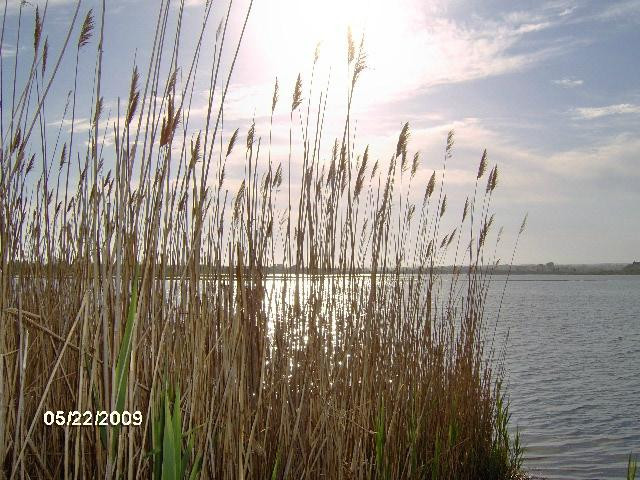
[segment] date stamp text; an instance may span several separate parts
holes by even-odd
[[[61,426],[131,426],[140,426],[142,423],[142,412],[138,411],[130,412],[125,410],[121,412],[115,411],[86,411],[82,412],[78,411],[45,411],[43,415],[44,424],[48,426],[56,425]]]

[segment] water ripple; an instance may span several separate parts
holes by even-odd
[[[513,427],[518,426],[526,449],[526,465],[532,473],[550,479],[588,479],[625,478],[627,458],[630,452],[640,453],[640,300],[640,276],[551,276],[527,276],[514,278],[508,286],[501,310],[497,336],[503,339],[508,327],[510,332],[507,356],[507,382],[510,394]],[[495,282],[487,310],[489,320],[496,314],[502,282]]]

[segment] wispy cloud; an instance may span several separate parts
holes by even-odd
[[[23,4],[23,11],[35,10],[36,5],[42,9],[47,3],[49,7],[60,5],[72,4],[76,2],[76,0],[49,0],[48,2],[45,0],[32,0],[25,2],[22,0],[8,0],[7,7],[8,13],[12,13],[18,10],[21,4]]]
[[[91,121],[87,118],[76,118],[74,122],[69,119],[64,119],[53,121],[46,124],[52,127],[62,128],[66,133],[70,133],[73,126],[73,131],[76,133],[84,133],[88,132],[92,127]]]
[[[640,113],[640,105],[628,104],[618,104],[599,107],[590,107],[576,108],[574,111],[575,116],[578,118],[589,120],[607,116],[625,114],[636,114]]]
[[[626,17],[627,18],[636,17],[640,16],[640,0],[622,0],[624,1],[612,2],[609,3],[598,13],[597,18],[603,20],[608,20]]]
[[[521,24],[525,31],[535,31],[536,29],[531,30],[531,25],[543,25],[547,27],[556,25],[565,21],[572,15],[577,8],[574,1],[553,1],[549,2],[541,2],[536,8],[525,10],[519,10],[508,12],[502,16],[505,22],[515,25]]]
[[[593,181],[602,182],[605,177],[616,177],[615,191],[624,190],[623,185],[630,191],[637,192],[635,187],[639,174],[636,165],[637,153],[640,146],[640,141],[631,134],[625,133],[611,136],[597,141],[593,144],[579,148],[558,152],[540,160],[546,170],[555,174],[561,175],[565,178],[588,178]]]
[[[5,44],[3,44],[1,48],[1,54],[2,58],[8,58],[15,57],[16,53],[15,47]]]
[[[563,78],[561,79],[553,80],[553,83],[560,86],[567,88],[574,88],[583,85],[584,81],[580,79],[567,78]]]

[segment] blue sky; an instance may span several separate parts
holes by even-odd
[[[507,260],[522,217],[529,212],[529,224],[516,256],[516,263],[588,263],[640,261],[640,10],[640,0],[473,1],[469,0],[334,1],[255,0],[232,82],[225,130],[237,125],[247,129],[255,115],[258,135],[266,135],[274,77],[278,75],[284,105],[288,102],[298,72],[308,82],[315,45],[321,40],[320,66],[315,79],[324,86],[331,71],[326,142],[329,146],[344,114],[344,48],[347,24],[351,24],[357,37],[364,31],[368,65],[354,99],[358,149],[370,144],[375,155],[386,159],[394,148],[401,124],[409,120],[412,130],[410,150],[420,149],[424,160],[416,178],[425,183],[433,169],[439,169],[448,129],[456,130],[456,150],[447,172],[447,188],[452,208],[461,210],[465,195],[470,192],[483,147],[500,169],[500,186],[494,201],[498,223],[506,228],[500,255]],[[126,97],[134,55],[139,65],[145,65],[155,25],[155,1],[107,0],[105,100],[114,109],[117,96]],[[74,1],[50,0],[44,27],[53,48],[61,43]],[[66,59],[61,77],[53,84],[55,98],[48,114],[51,124],[59,123],[71,79],[70,61]],[[18,1],[10,0],[2,56],[6,66],[14,60]],[[202,14],[203,2],[189,0],[187,6],[183,47],[189,52]],[[233,2],[231,36],[237,38],[248,0]],[[284,140],[288,127],[287,107],[277,112],[287,128],[275,131],[276,142]],[[81,61],[81,75],[91,78],[93,50]],[[194,98],[194,128],[206,97],[197,93]],[[26,25],[31,21],[34,1],[24,7]],[[197,88],[206,89],[206,67]],[[85,1],[81,15],[97,3]],[[28,34],[20,52],[30,50]],[[226,4],[220,3],[213,24]]]

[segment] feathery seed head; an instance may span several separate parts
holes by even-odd
[[[433,248],[433,240],[431,240],[428,245],[426,255],[427,258],[430,258],[432,254]]]
[[[103,97],[100,97],[96,103],[96,105],[94,117],[94,125],[97,124],[101,116],[103,108]]]
[[[66,161],[67,150],[67,146],[66,141],[63,145],[62,151],[61,153],[59,167],[62,168]]]
[[[377,172],[379,165],[379,160],[376,160],[372,169],[371,175],[370,178],[373,178]]]
[[[364,154],[363,159],[358,172],[354,192],[354,197],[358,197],[362,189],[364,181],[364,177],[367,165],[368,159],[368,151],[369,147],[367,146]]]
[[[133,118],[138,105],[140,92],[138,86],[139,76],[137,66],[134,66],[130,86],[130,90],[128,102],[126,121],[126,125],[129,126]]]
[[[352,88],[354,88],[357,81],[361,73],[367,68],[366,61],[367,56],[364,47],[364,34],[359,48],[357,57],[354,68],[352,80]]]
[[[173,95],[170,95],[168,103],[166,117],[163,119],[160,138],[160,147],[169,145],[173,139],[175,131],[180,121],[180,117],[181,111],[179,107],[176,112],[175,109]]]
[[[276,76],[272,100],[272,108],[271,110],[273,115],[274,110],[275,112],[275,108],[278,101],[279,86],[277,77]]]
[[[167,91],[171,93],[175,92],[175,88],[177,80],[177,69],[174,69],[169,79],[169,81],[167,85]]]
[[[254,142],[255,128],[255,120],[254,120],[249,130],[247,135],[246,146],[248,150],[252,148]]]
[[[486,169],[487,161],[487,151],[488,150],[484,149],[479,166],[477,174],[477,179],[480,179],[484,174]]]
[[[498,172],[497,165],[491,170],[487,183],[486,192],[489,193],[493,192],[493,191],[497,185],[498,176]]]
[[[283,165],[279,164],[276,170],[276,173],[274,177],[273,184],[274,186],[278,187],[281,185],[282,181],[282,175],[283,177],[282,170],[282,166]]]
[[[436,173],[434,169],[427,186],[425,197],[425,199],[430,197],[432,195],[435,188],[435,179]]]
[[[21,142],[21,130],[19,126],[18,126],[14,135],[14,137],[11,143],[10,149],[10,153],[12,153],[17,149]]]
[[[348,54],[348,63],[351,64],[355,57],[355,47],[353,39],[351,27],[349,25],[347,32]]]
[[[407,121],[403,126],[400,134],[398,140],[396,150],[396,158],[402,154],[406,154],[407,145],[408,139],[410,135],[409,128],[409,124]]]
[[[416,151],[414,155],[411,170],[411,177],[413,178],[415,175],[417,171],[419,164],[420,158],[420,152]]]
[[[492,192],[496,187],[498,183],[498,166],[496,165],[494,169],[494,172],[491,190]]]
[[[519,235],[521,235],[524,231],[525,230],[528,218],[528,212],[523,219],[519,231]]]
[[[201,132],[199,132],[195,142],[191,141],[191,161],[189,167],[191,169],[193,169],[195,165],[200,159]]]
[[[415,212],[415,205],[412,204],[409,208],[407,218],[408,218],[408,222],[410,223],[412,219]]]
[[[449,238],[446,246],[449,247],[453,240],[457,232],[457,228],[455,228],[451,233],[449,236]]]
[[[93,12],[91,8],[85,17],[81,30],[78,42],[78,49],[88,44],[91,38],[94,27],[94,23]]]
[[[466,197],[463,211],[462,222],[464,222],[468,213],[469,203],[469,199],[470,198]]]
[[[440,210],[440,214],[439,215],[441,218],[444,214],[446,210],[447,202],[447,196],[445,193],[445,197],[444,195],[442,203]]]
[[[243,180],[240,187],[235,199],[234,203],[233,214],[233,220],[235,221],[238,219],[243,201],[245,192],[245,180]]]
[[[295,86],[294,91],[292,102],[292,106],[291,111],[295,111],[301,103],[302,101],[302,83],[301,76],[299,73],[298,75]]]
[[[40,42],[42,30],[42,25],[38,6],[36,6],[35,18],[34,33],[34,50],[36,53]]]
[[[318,59],[319,59],[320,47],[320,43],[319,41],[316,45],[316,47],[314,53],[314,64],[317,63]]]
[[[33,168],[35,160],[35,154],[32,154],[26,168],[25,175],[28,175],[29,173]]]
[[[445,154],[446,158],[451,158],[452,154],[452,150],[454,145],[454,130],[450,130],[448,133],[447,138],[447,142]]]
[[[45,40],[43,48],[42,57],[42,61],[41,74],[44,76],[46,70],[48,55],[48,36]]]
[[[234,147],[238,135],[239,129],[237,128],[232,135],[229,141],[226,154],[227,158],[231,153]]]
[[[224,183],[226,171],[226,165],[223,165],[221,169],[219,179],[218,188],[221,188],[222,184]]]

